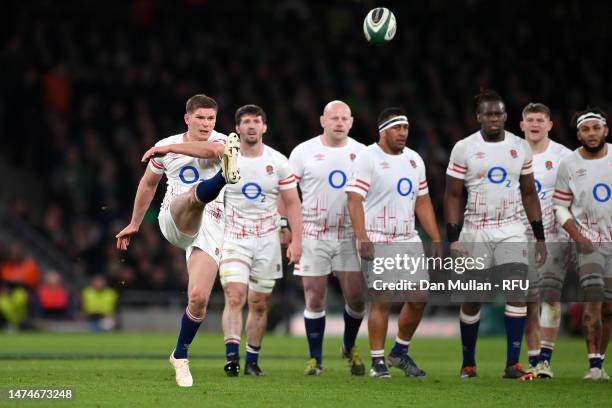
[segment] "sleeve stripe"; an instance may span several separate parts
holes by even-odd
[[[526,162],[522,165],[524,166],[531,165],[533,160],[530,160]]]
[[[523,170],[532,168],[532,165],[530,164],[522,167]]]
[[[572,195],[572,193],[571,192],[567,192],[557,189],[555,189],[555,194],[562,194],[562,195],[571,197]]]
[[[427,184],[427,180],[423,180],[425,181],[420,182],[420,185]]]
[[[295,179],[298,181],[299,181],[303,178],[296,175],[294,175]]]
[[[573,201],[572,200],[571,198],[567,198],[563,197],[560,196],[555,194],[554,196],[553,194],[553,199],[558,200],[569,202]]]
[[[426,186],[422,186],[424,187],[420,187],[419,190],[420,191],[424,190],[428,190],[428,187]]]
[[[370,184],[360,179],[356,179],[356,183],[360,183],[368,187],[370,186]]]
[[[454,166],[462,170],[467,170],[467,167],[463,166],[460,165],[454,162],[451,162],[453,166]]]
[[[279,185],[284,185],[293,183],[295,182],[295,178],[292,176],[289,177],[278,182]]]
[[[462,170],[458,168],[454,168],[454,164],[453,163],[453,167],[449,167],[449,171],[453,171],[460,174],[464,175],[468,172],[466,170]]]
[[[215,139],[217,140],[213,140],[212,143],[217,143],[225,145],[226,143],[226,141],[222,139]]]
[[[159,164],[155,159],[151,159],[150,161],[153,166],[158,169],[162,169],[164,168],[163,165]]]
[[[368,191],[369,190],[360,185],[355,184],[353,185],[349,185],[346,187],[355,187],[360,189],[367,193]]]

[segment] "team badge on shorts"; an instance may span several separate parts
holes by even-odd
[[[268,175],[271,175],[273,173],[273,169],[274,170],[272,165],[267,165],[266,167],[266,171]]]
[[[414,160],[410,160],[410,163],[413,168],[416,168],[417,166],[416,162]]]
[[[510,153],[512,157],[513,158],[517,158],[518,156],[518,152],[514,149],[512,149],[511,148]]]
[[[545,166],[547,170],[551,170],[553,168],[553,164],[552,161],[549,160],[545,162]]]

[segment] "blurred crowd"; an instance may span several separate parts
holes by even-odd
[[[551,137],[573,148],[576,140],[570,125],[571,113],[590,104],[611,111],[612,71],[603,68],[611,32],[606,20],[611,5],[588,6],[577,0],[492,2],[477,0],[388,3],[399,23],[396,37],[389,45],[373,46],[364,41],[361,25],[367,10],[386,2],[270,0],[255,3],[203,0],[157,1],[153,0],[60,2],[8,0],[2,17],[0,123],[3,140],[0,159],[23,174],[32,175],[32,186],[43,198],[35,202],[17,194],[7,199],[6,213],[29,222],[71,260],[83,276],[103,275],[115,286],[144,289],[185,289],[185,254],[165,242],[158,230],[156,219],[162,187],[127,255],[117,252],[113,235],[129,220],[136,188],[145,166],[140,160],[142,153],[160,139],[183,131],[184,102],[195,93],[207,93],[220,103],[217,131],[232,132],[234,110],[245,103],[257,103],[267,111],[270,123],[265,142],[287,155],[296,144],[320,133],[319,117],[326,102],[340,98],[350,105],[356,120],[351,136],[367,144],[376,140],[376,116],[383,107],[396,104],[408,110],[411,127],[408,145],[419,152],[426,162],[432,200],[440,218],[446,164],[453,144],[477,129],[473,98],[484,86],[498,90],[505,99],[509,114],[508,129],[519,134],[520,110],[530,101],[544,102],[552,108],[555,127]],[[24,283],[32,290],[58,280],[50,274]],[[19,184],[21,179],[4,181]]]

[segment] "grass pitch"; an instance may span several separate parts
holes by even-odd
[[[535,406],[609,406],[612,400],[612,382],[587,383],[581,379],[587,367],[584,342],[579,339],[563,339],[558,342],[553,360],[556,379],[521,382],[501,379],[505,356],[505,338],[479,338],[477,355],[479,378],[462,380],[458,377],[461,351],[459,339],[430,339],[415,337],[409,353],[428,374],[427,379],[406,378],[400,370],[391,369],[393,378],[387,380],[350,376],[347,365],[339,356],[341,338],[326,338],[324,348],[324,374],[319,377],[304,377],[302,373],[307,357],[306,339],[268,335],[264,340],[260,363],[267,376],[258,378],[249,377],[227,378],[223,372],[224,350],[222,336],[201,331],[193,344],[190,355],[194,386],[189,389],[178,388],[174,381],[174,372],[167,360],[176,340],[176,334],[129,333],[91,334],[0,334],[0,388],[73,388],[76,400],[69,402],[19,404],[19,406],[71,405],[81,407],[169,407],[216,406],[249,407],[265,406],[308,407],[453,406],[506,406],[510,407]],[[369,353],[366,339],[359,339],[358,345],[369,370]],[[245,352],[243,343],[240,351],[244,361]],[[0,405],[16,405],[5,400]]]

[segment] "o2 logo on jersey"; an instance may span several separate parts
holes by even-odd
[[[597,183],[593,188],[592,192],[595,199],[597,201],[601,203],[604,203],[608,201],[612,198],[612,190],[610,186],[606,184],[602,183]]]
[[[401,178],[398,180],[397,187],[397,191],[400,196],[405,197],[411,194],[412,192],[411,199],[414,198],[413,185],[412,181],[410,179],[406,178]]]
[[[258,184],[253,182],[245,183],[242,188],[242,192],[245,197],[250,200],[255,200],[261,197],[261,202],[265,202],[266,196],[262,192],[262,187]]]
[[[496,184],[501,184],[506,182],[505,187],[510,187],[511,182],[507,177],[507,172],[505,168],[497,166],[490,168],[487,174],[487,178],[491,183]]]
[[[190,166],[186,166],[180,169],[179,176],[180,180],[185,184],[192,184],[200,180],[200,176],[198,171],[196,167]]]
[[[328,180],[328,182],[332,188],[336,189],[340,189],[344,187],[347,181],[347,177],[345,173],[341,170],[334,170],[329,173]]]

